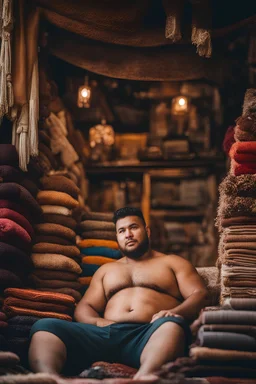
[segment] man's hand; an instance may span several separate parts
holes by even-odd
[[[152,319],[150,323],[152,323],[158,319],[160,318],[167,317],[171,316],[176,317],[182,318],[183,317],[179,315],[175,313],[174,313],[170,310],[163,310],[153,315]]]
[[[115,323],[114,321],[108,320],[101,318],[99,318],[96,323],[97,326],[100,327],[104,327],[109,325]]]

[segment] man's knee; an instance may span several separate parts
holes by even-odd
[[[158,329],[163,331],[164,332],[169,334],[170,333],[174,335],[174,334],[181,337],[182,338],[184,338],[185,334],[184,330],[179,324],[169,321],[168,321],[160,325]]]

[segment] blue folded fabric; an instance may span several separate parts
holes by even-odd
[[[83,248],[80,250],[82,254],[89,256],[103,256],[116,259],[120,259],[122,256],[120,250],[117,250],[105,247],[90,247],[86,248]]]
[[[100,268],[100,265],[92,264],[83,264],[82,262],[81,266],[82,270],[82,274],[78,277],[89,277],[93,276],[96,271]]]

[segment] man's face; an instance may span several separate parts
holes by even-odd
[[[120,249],[123,254],[124,255],[131,258],[136,259],[140,258],[144,253],[148,251],[149,247],[149,229],[143,223],[141,219],[137,216],[128,216],[118,220],[116,224],[116,228],[117,240]]]

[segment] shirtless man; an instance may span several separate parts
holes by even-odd
[[[32,370],[36,372],[62,373],[76,374],[87,368],[95,361],[119,362],[139,369],[134,378],[138,379],[148,375],[159,369],[165,363],[185,354],[191,336],[189,325],[198,315],[200,310],[207,305],[207,290],[202,280],[192,265],[184,259],[175,255],[165,255],[150,248],[150,230],[146,225],[142,212],[136,208],[126,207],[115,211],[114,220],[116,227],[116,234],[119,247],[124,257],[115,262],[105,264],[99,268],[93,277],[90,286],[76,308],[74,316],[76,322],[71,323],[66,321],[54,319],[42,319],[35,323],[31,331],[31,343],[29,353],[29,359]]]

